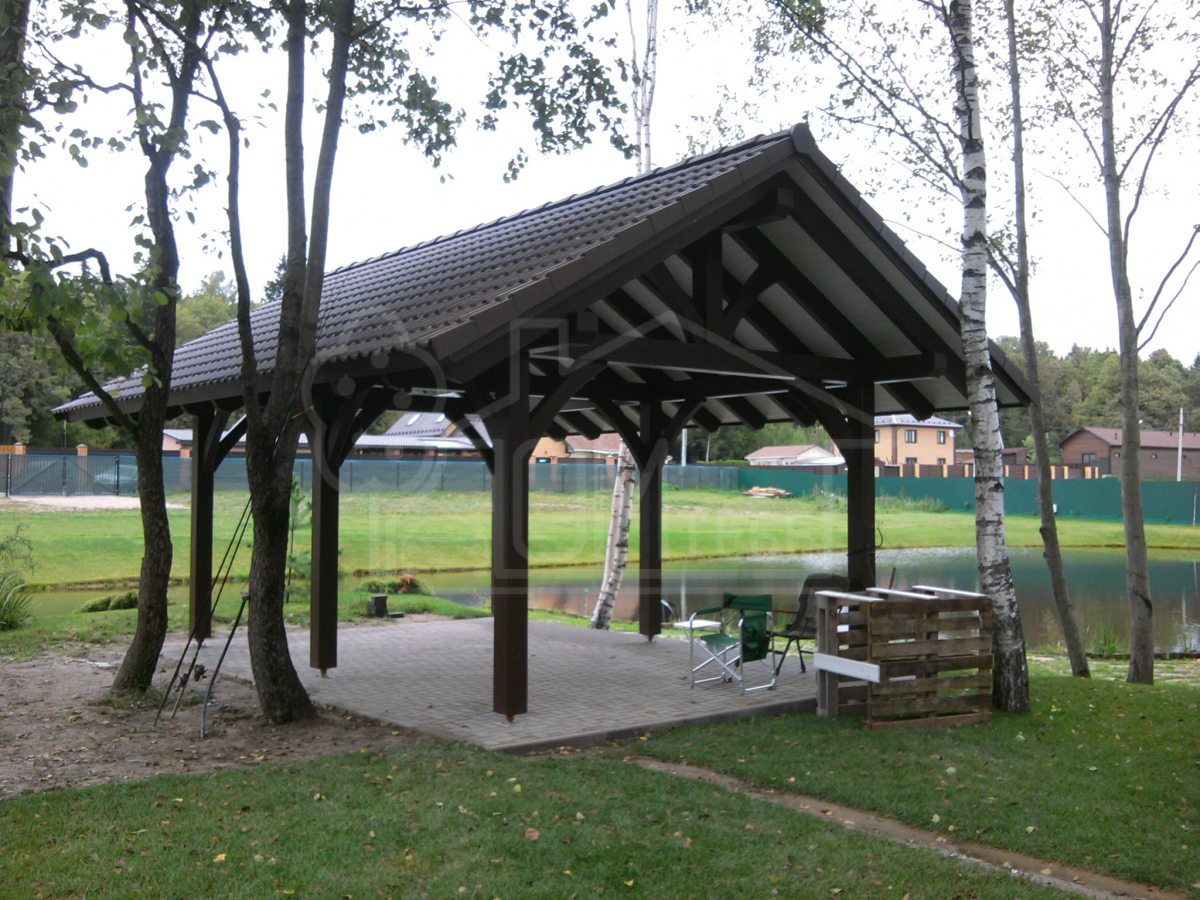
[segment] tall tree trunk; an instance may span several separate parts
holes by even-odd
[[[1135,321],[1131,288],[1128,277],[1126,231],[1121,209],[1121,176],[1116,153],[1114,97],[1115,67],[1115,28],[1111,0],[1103,0],[1101,22],[1101,57],[1100,80],[1102,164],[1107,216],[1107,232],[1112,280],[1118,316],[1120,359],[1120,401],[1122,409],[1121,491],[1126,548],[1126,587],[1130,611],[1130,658],[1127,681],[1137,683],[1153,684],[1153,616],[1140,475],[1140,422],[1138,368],[1138,329]]]
[[[1017,266],[1014,296],[1018,312],[1021,342],[1028,377],[1035,386],[1039,386],[1038,362],[1030,306],[1030,266],[1029,262],[1023,141],[1024,127],[1022,112],[1014,0],[1005,0],[1005,10],[1011,93],[1011,122],[1013,130],[1013,161]],[[1049,455],[1045,426],[1039,399],[1029,409],[1030,425],[1038,474],[1037,488],[1044,556],[1048,568],[1054,601],[1073,674],[1080,677],[1090,677],[1090,671],[1082,639],[1067,586],[1055,516]]]
[[[614,485],[604,571],[598,596],[589,627],[596,629],[609,629],[611,621],[612,608],[620,588],[627,565],[629,538],[634,490],[632,458],[623,440],[620,445],[617,476]],[[646,174],[652,168],[651,139],[651,118],[657,75],[657,0],[646,0],[646,17],[645,22],[646,42],[643,55],[639,62],[632,0],[625,0],[631,41],[634,82],[632,104],[638,145],[637,174]]]
[[[635,482],[634,476],[635,466],[629,450],[622,441],[618,457],[612,497],[610,521],[603,579],[589,625],[592,629],[606,629],[610,627],[613,607],[627,566],[632,506]]]
[[[26,101],[25,94],[28,78],[24,60],[24,50],[29,11],[28,0],[0,0],[0,253],[7,251],[9,247],[13,187]]]
[[[981,587],[993,604],[993,703],[999,709],[1021,713],[1029,709],[1029,683],[1024,641],[1005,539],[1002,464],[1002,443],[985,321],[987,276],[986,164],[973,37],[973,8],[969,0],[957,0],[949,5],[949,23],[952,39],[957,95],[956,112],[960,127],[960,143],[963,155],[961,191],[964,209],[961,330],[968,385],[972,440],[975,456],[976,541]]]

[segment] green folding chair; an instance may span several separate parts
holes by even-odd
[[[720,626],[715,630],[708,631],[692,628],[689,655],[691,686],[715,681],[738,682],[743,693],[773,689],[775,685],[773,641],[771,635],[772,599],[770,595],[749,596],[726,594],[722,606],[699,610],[693,613],[692,620],[713,616]],[[765,672],[761,683],[747,685],[748,670]]]

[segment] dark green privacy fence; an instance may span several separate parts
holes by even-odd
[[[7,496],[102,494],[133,496],[137,495],[137,467],[131,455],[104,455],[0,454],[0,487]],[[342,493],[476,492],[490,489],[490,476],[483,462],[475,460],[387,460],[349,459],[341,469]],[[755,486],[779,487],[798,495],[827,494],[846,495],[845,475],[817,474],[794,469],[692,465],[665,467],[666,484],[681,489],[745,490]],[[1115,478],[1055,481],[1054,492],[1059,517],[1120,520],[1120,482]],[[973,479],[963,478],[935,478],[883,477],[876,480],[877,495],[932,501],[951,510],[968,511],[973,508]],[[530,490],[557,493],[610,491],[616,467],[602,464],[535,464],[530,469]],[[1160,523],[1195,524],[1200,494],[1200,482],[1148,482],[1143,485],[1146,521]],[[1006,482],[1006,509],[1009,515],[1037,515],[1036,481],[1010,480]],[[219,466],[215,478],[217,490],[246,490],[245,459],[232,456]],[[167,456],[163,461],[167,491],[177,492],[190,490],[190,460]],[[300,457],[294,468],[303,490],[312,488],[312,460]]]

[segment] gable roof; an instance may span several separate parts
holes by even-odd
[[[804,444],[800,445],[777,445],[762,447],[743,457],[747,460],[821,458],[829,458],[835,455],[834,451],[830,451],[815,444]]]
[[[904,426],[935,427],[941,429],[960,429],[964,427],[957,423],[935,416],[924,419],[920,419],[908,414],[893,414],[895,415],[875,416],[875,427],[886,426]]]
[[[552,334],[554,321],[577,325],[586,314],[608,369],[601,393],[650,395],[670,406],[691,389],[706,396],[693,420],[710,430],[722,424],[796,420],[807,410],[805,396],[836,403],[838,387],[850,380],[874,382],[876,411],[929,413],[967,406],[956,303],[817,148],[806,127],[799,126],[327,273],[319,326],[315,385],[331,383],[342,377],[379,377],[384,370],[420,390],[449,392],[504,359],[513,330],[538,324]],[[173,413],[190,404],[240,405],[240,356],[236,323],[229,323],[177,348],[171,396]],[[274,362],[278,303],[255,308],[252,323],[262,386]],[[1019,371],[993,346],[999,402],[1006,407],[1028,402],[1030,392]],[[696,314],[697,284],[707,251],[716,253],[717,327]],[[595,434],[612,429],[609,421],[586,402],[554,419],[558,432]],[[69,419],[103,419],[107,412],[90,393],[55,410]],[[122,406],[134,412],[141,398],[141,380],[133,376],[110,386]],[[533,363],[535,374],[550,379],[572,359],[561,352]],[[662,354],[663,347],[677,351],[678,361]],[[737,376],[715,384],[712,375]]]
[[[1179,446],[1180,434],[1179,430],[1142,430],[1140,435],[1141,441],[1140,446],[1144,449],[1161,449],[1177,450]],[[1098,426],[1083,426],[1074,430],[1060,442],[1060,447],[1077,434],[1088,433],[1102,440],[1111,448],[1118,448],[1122,443],[1123,429]],[[1183,450],[1200,450],[1200,432],[1185,432],[1183,434]]]

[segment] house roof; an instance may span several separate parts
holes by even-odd
[[[910,414],[893,414],[895,415],[875,416],[875,427],[886,426],[904,426],[935,427],[941,429],[960,429],[964,427],[957,423],[935,416],[919,420]]]
[[[621,436],[614,432],[606,432],[593,439],[580,435],[571,435],[566,438],[566,444],[569,454],[582,453],[597,455],[615,456],[620,452],[621,442]]]
[[[690,395],[705,398],[690,420],[710,430],[725,424],[815,420],[813,408],[841,410],[846,383],[874,383],[876,412],[928,414],[967,406],[957,304],[819,150],[803,125],[333,271],[325,279],[313,384],[330,386],[345,378],[375,379],[389,390],[414,390],[424,397],[449,397],[509,357],[515,337],[532,353],[532,394],[551,391],[561,370],[581,359],[601,361],[604,371],[574,397],[552,423],[556,432],[595,435],[613,428],[593,398],[615,403],[626,413],[641,401],[660,401],[670,414]],[[210,406],[237,407],[242,395],[237,325],[230,322],[176,349],[170,412]],[[250,315],[263,389],[274,362],[279,305],[271,302]],[[992,345],[998,400],[1004,407],[1028,402],[1030,391],[1020,372]],[[108,412],[88,393],[55,411],[71,419],[104,420]],[[108,386],[124,408],[135,413],[142,394],[141,379],[136,375]]]
[[[762,447],[747,455],[744,459],[751,460],[786,458],[796,458],[804,456],[820,455],[825,456],[830,452],[815,444],[802,444],[800,445],[777,445]]]
[[[1140,436],[1142,449],[1177,450],[1179,446],[1180,434],[1179,430],[1142,430]],[[1060,447],[1077,434],[1086,433],[1093,435],[1112,447],[1119,447],[1122,443],[1123,429],[1097,426],[1084,426],[1074,430],[1060,442]],[[1200,432],[1185,432],[1183,434],[1183,450],[1200,450]]]

